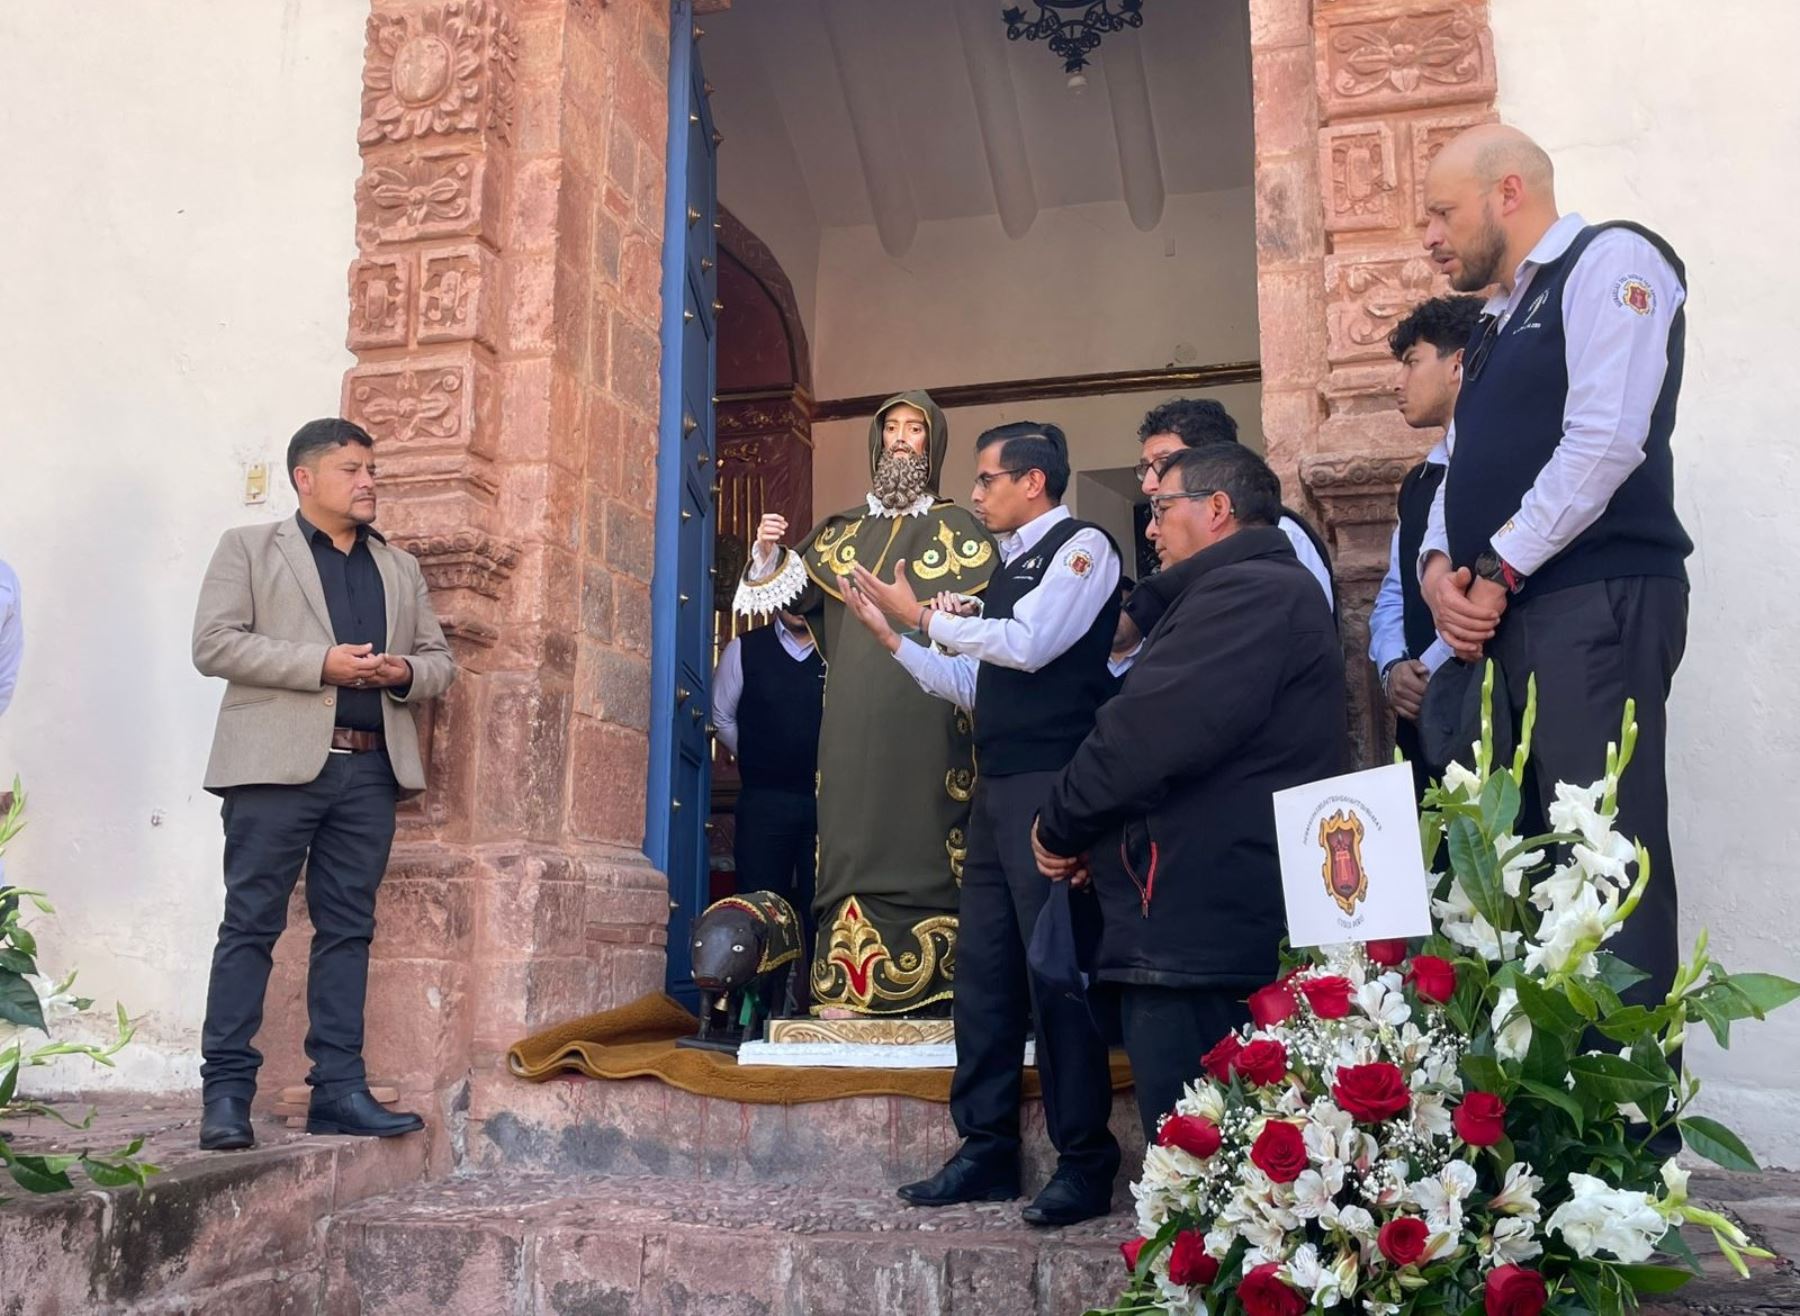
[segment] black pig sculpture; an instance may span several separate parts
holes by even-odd
[[[755,1039],[779,1001],[782,1014],[795,1012],[794,965],[803,955],[801,924],[787,901],[771,891],[758,891],[727,897],[709,906],[694,923],[691,933],[692,976],[700,995],[699,1034],[679,1044],[734,1053],[742,1041]]]

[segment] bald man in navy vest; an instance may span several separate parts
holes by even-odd
[[[1462,659],[1497,658],[1515,711],[1525,707],[1527,678],[1536,675],[1538,702],[1527,804],[1546,811],[1558,780],[1584,786],[1603,777],[1607,743],[1617,739],[1627,698],[1635,701],[1639,741],[1619,794],[1619,830],[1647,847],[1652,875],[1642,903],[1607,949],[1651,976],[1626,999],[1661,1002],[1678,961],[1677,897],[1667,823],[1666,701],[1686,640],[1689,539],[1675,510],[1671,443],[1684,360],[1686,282],[1683,265],[1665,239],[1634,223],[1590,224],[1578,214],[1558,215],[1551,159],[1524,134],[1500,124],[1466,131],[1443,149],[1427,174],[1425,246],[1459,292],[1498,286],[1466,351],[1448,470],[1436,499],[1417,567],[1439,632]]]

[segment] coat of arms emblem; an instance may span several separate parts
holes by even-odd
[[[1368,893],[1368,876],[1363,864],[1360,845],[1365,830],[1363,822],[1354,810],[1339,810],[1319,823],[1318,842],[1325,851],[1322,873],[1327,891],[1345,915],[1353,914],[1356,906]]]

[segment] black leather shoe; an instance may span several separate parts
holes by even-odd
[[[391,1137],[419,1131],[425,1126],[422,1117],[413,1113],[392,1111],[376,1102],[364,1089],[332,1101],[322,1101],[315,1095],[310,1102],[306,1129],[309,1134],[335,1134],[375,1137]]]
[[[1025,1223],[1040,1227],[1065,1227],[1108,1214],[1111,1207],[1111,1183],[1074,1171],[1059,1169],[1035,1200],[1021,1211]]]
[[[930,1178],[901,1186],[897,1191],[900,1197],[911,1205],[933,1207],[965,1202],[1011,1200],[1020,1196],[1018,1167],[997,1168],[958,1154],[935,1175]]]
[[[199,1147],[204,1150],[240,1150],[252,1147],[255,1141],[250,1116],[250,1100],[241,1098],[217,1098],[205,1102],[199,1137]]]

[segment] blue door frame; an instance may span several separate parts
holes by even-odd
[[[688,928],[706,902],[709,886],[706,822],[710,806],[711,748],[708,730],[713,636],[712,571],[716,466],[713,401],[716,377],[716,144],[698,52],[692,0],[676,0],[672,11],[668,157],[662,290],[661,373],[654,564],[651,605],[652,646],[645,854],[668,877],[670,901],[667,983],[677,997],[693,1005]]]

